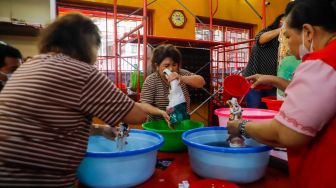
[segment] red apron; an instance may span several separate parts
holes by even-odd
[[[298,149],[288,149],[288,159],[291,179],[293,188],[336,188],[336,116],[334,116],[330,122],[324,126],[322,130],[316,135],[308,146]],[[304,56],[303,62],[307,60],[312,60],[319,59],[331,66],[336,70],[336,39],[330,43],[323,49]],[[322,72],[317,74],[323,74]]]
[[[299,150],[297,149],[294,150],[288,149],[288,159],[290,171],[291,180],[294,188],[336,188],[336,118],[332,118],[334,119],[327,125],[324,128],[313,140],[311,144],[306,147]]]

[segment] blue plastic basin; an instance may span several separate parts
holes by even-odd
[[[143,130],[131,130],[127,139],[128,144],[122,152],[117,151],[116,142],[107,139],[102,136],[90,136],[86,155],[78,168],[77,175],[81,183],[90,187],[107,187],[111,188],[116,187],[131,187],[142,183],[151,177],[154,172],[156,163],[157,151],[163,143],[163,137],[156,133]]]
[[[183,133],[182,137],[183,141],[188,147],[189,158],[191,165],[193,171],[200,176],[206,178],[210,178],[226,180],[237,183],[249,183],[258,180],[264,175],[269,159],[269,152],[270,148],[267,146],[259,143],[252,139],[246,139],[245,142],[248,147],[240,148],[234,148],[219,146],[213,146],[208,143],[224,143],[228,137],[227,129],[223,127],[208,127],[204,128],[200,128],[191,130]]]

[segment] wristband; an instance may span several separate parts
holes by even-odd
[[[246,120],[242,120],[244,121],[240,122],[238,128],[241,135],[246,138],[250,138],[250,136],[246,133],[246,129],[245,128],[248,121]]]

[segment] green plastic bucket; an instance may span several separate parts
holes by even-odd
[[[142,125],[142,127],[146,130],[152,131],[161,134],[164,138],[164,144],[160,147],[159,151],[170,152],[177,152],[186,150],[186,146],[182,141],[182,134],[186,131],[191,129],[204,127],[204,124],[200,122],[191,120],[185,120],[175,124],[174,126],[175,128],[174,130],[169,128],[167,123],[163,120],[158,120],[160,121],[153,121],[147,122]]]
[[[131,80],[130,78],[131,86],[131,90],[136,91],[138,84],[138,77],[139,73],[136,71],[135,71],[131,73]],[[144,76],[142,72],[140,72],[140,89],[141,91],[144,80],[143,78]]]

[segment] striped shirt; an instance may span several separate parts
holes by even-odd
[[[255,39],[256,40],[256,44],[254,44],[251,53],[247,66],[244,71],[243,74],[245,77],[250,76],[256,74],[275,75],[276,77],[277,73],[277,68],[278,54],[279,42],[278,37],[276,37],[264,44],[259,44],[259,40],[262,34],[271,30],[267,28],[258,33],[258,34]]]
[[[150,104],[162,110],[166,111],[166,108],[169,104],[168,93],[169,95],[169,85],[165,82],[163,81],[158,72],[154,72],[146,78],[141,91],[140,101],[146,103]],[[187,105],[187,109],[189,112],[190,108],[190,96],[189,94],[187,85],[181,82],[182,89],[186,100]],[[179,74],[182,76],[187,76],[194,75],[194,74],[186,70],[182,69],[180,69]],[[160,116],[155,116],[149,115],[148,117],[148,121],[164,119]]]
[[[123,94],[110,80],[91,65],[71,58],[62,54],[43,54],[35,57],[18,68],[11,79],[5,86],[0,95],[0,187],[72,187],[76,179],[76,169],[85,155],[92,116],[96,116],[111,125],[119,121],[130,111],[134,104],[132,100]]]

